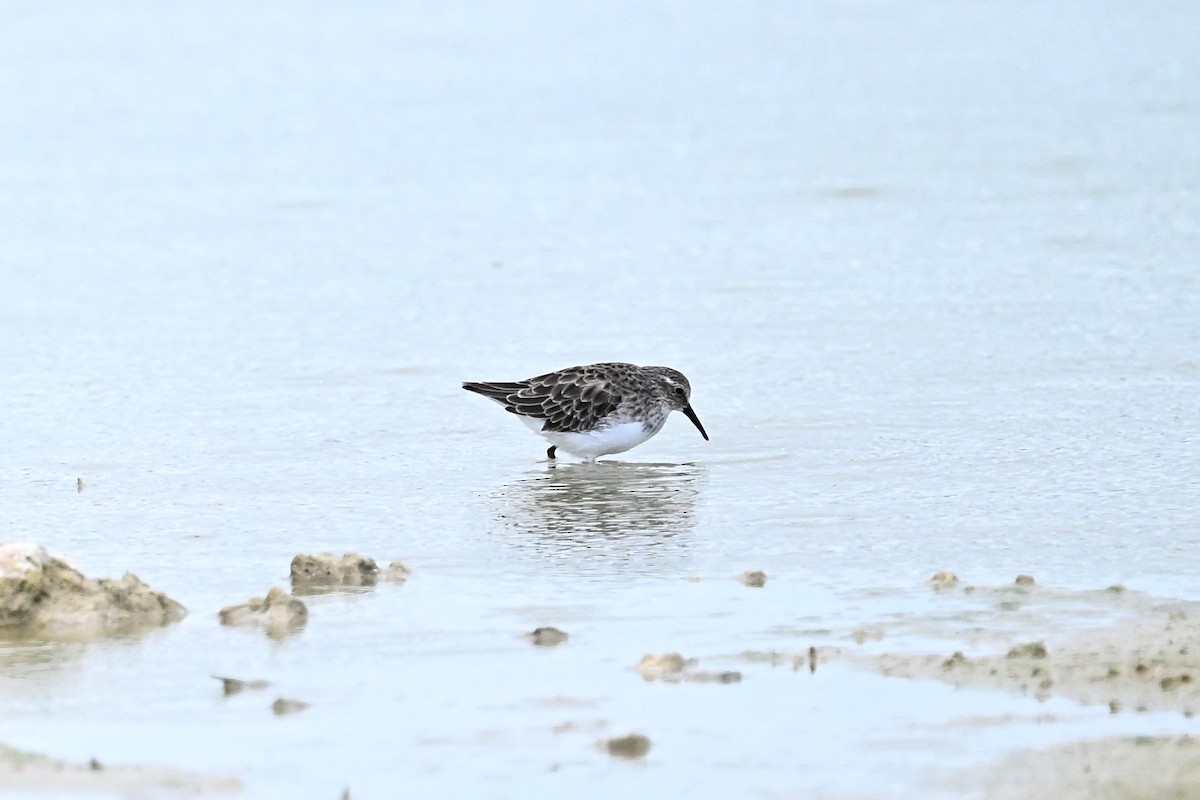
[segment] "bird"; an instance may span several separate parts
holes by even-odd
[[[641,366],[620,361],[568,367],[521,381],[501,382],[497,381],[463,382],[462,387],[499,403],[551,443],[546,456],[554,461],[558,448],[592,463],[600,456],[624,452],[641,444],[660,432],[672,410],[682,411],[695,426],[706,441],[710,438],[690,404],[691,385],[680,371],[664,366]]]

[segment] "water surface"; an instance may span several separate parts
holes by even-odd
[[[0,428],[0,539],[40,541],[95,576],[134,572],[191,609],[185,622],[147,635],[95,644],[0,645],[0,742],[69,759],[163,764],[242,777],[249,796],[386,796],[404,790],[469,795],[912,796],[931,770],[983,764],[1013,749],[1096,735],[1188,729],[1186,720],[898,681],[835,665],[813,672],[736,660],[736,653],[840,645],[851,628],[940,603],[920,583],[939,568],[988,584],[1028,572],[1047,585],[1097,589],[1117,582],[1170,597],[1199,597],[1200,187],[1200,14],[1191,3],[767,3],[422,6],[261,3],[250,7],[0,3]],[[681,417],[617,464],[545,464],[543,444],[497,408],[457,388],[462,379],[513,379],[599,359],[668,364],[688,374],[708,443]],[[292,555],[321,549],[405,560],[416,572],[406,586],[310,598],[310,625],[285,641],[218,627],[216,610],[285,583]],[[648,684],[630,669],[646,653],[672,650],[745,675],[738,685]],[[656,742],[645,764],[614,763],[593,742],[635,729]],[[223,698],[211,673],[272,680],[269,692]],[[520,638],[539,624],[569,630],[570,644],[545,651]],[[276,719],[267,708],[277,693],[310,701],[305,713]],[[1011,714],[1012,723],[955,730],[953,720]],[[733,580],[745,568],[769,573],[761,591]]]

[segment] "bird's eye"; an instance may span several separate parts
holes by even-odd
[[[680,396],[684,396],[685,394],[685,390],[681,387],[676,386],[674,390],[675,394],[679,395]]]

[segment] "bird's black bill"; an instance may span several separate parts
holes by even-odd
[[[690,405],[685,405],[682,410],[683,412],[696,427],[699,431],[704,439],[708,442],[709,438],[696,414],[693,410]]]

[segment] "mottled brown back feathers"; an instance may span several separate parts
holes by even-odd
[[[607,363],[572,367],[517,382],[465,382],[463,389],[481,394],[504,405],[509,412],[544,421],[543,430],[553,432],[580,432],[593,429],[603,420],[617,410],[623,399],[622,388],[611,377],[636,368],[632,365]]]

